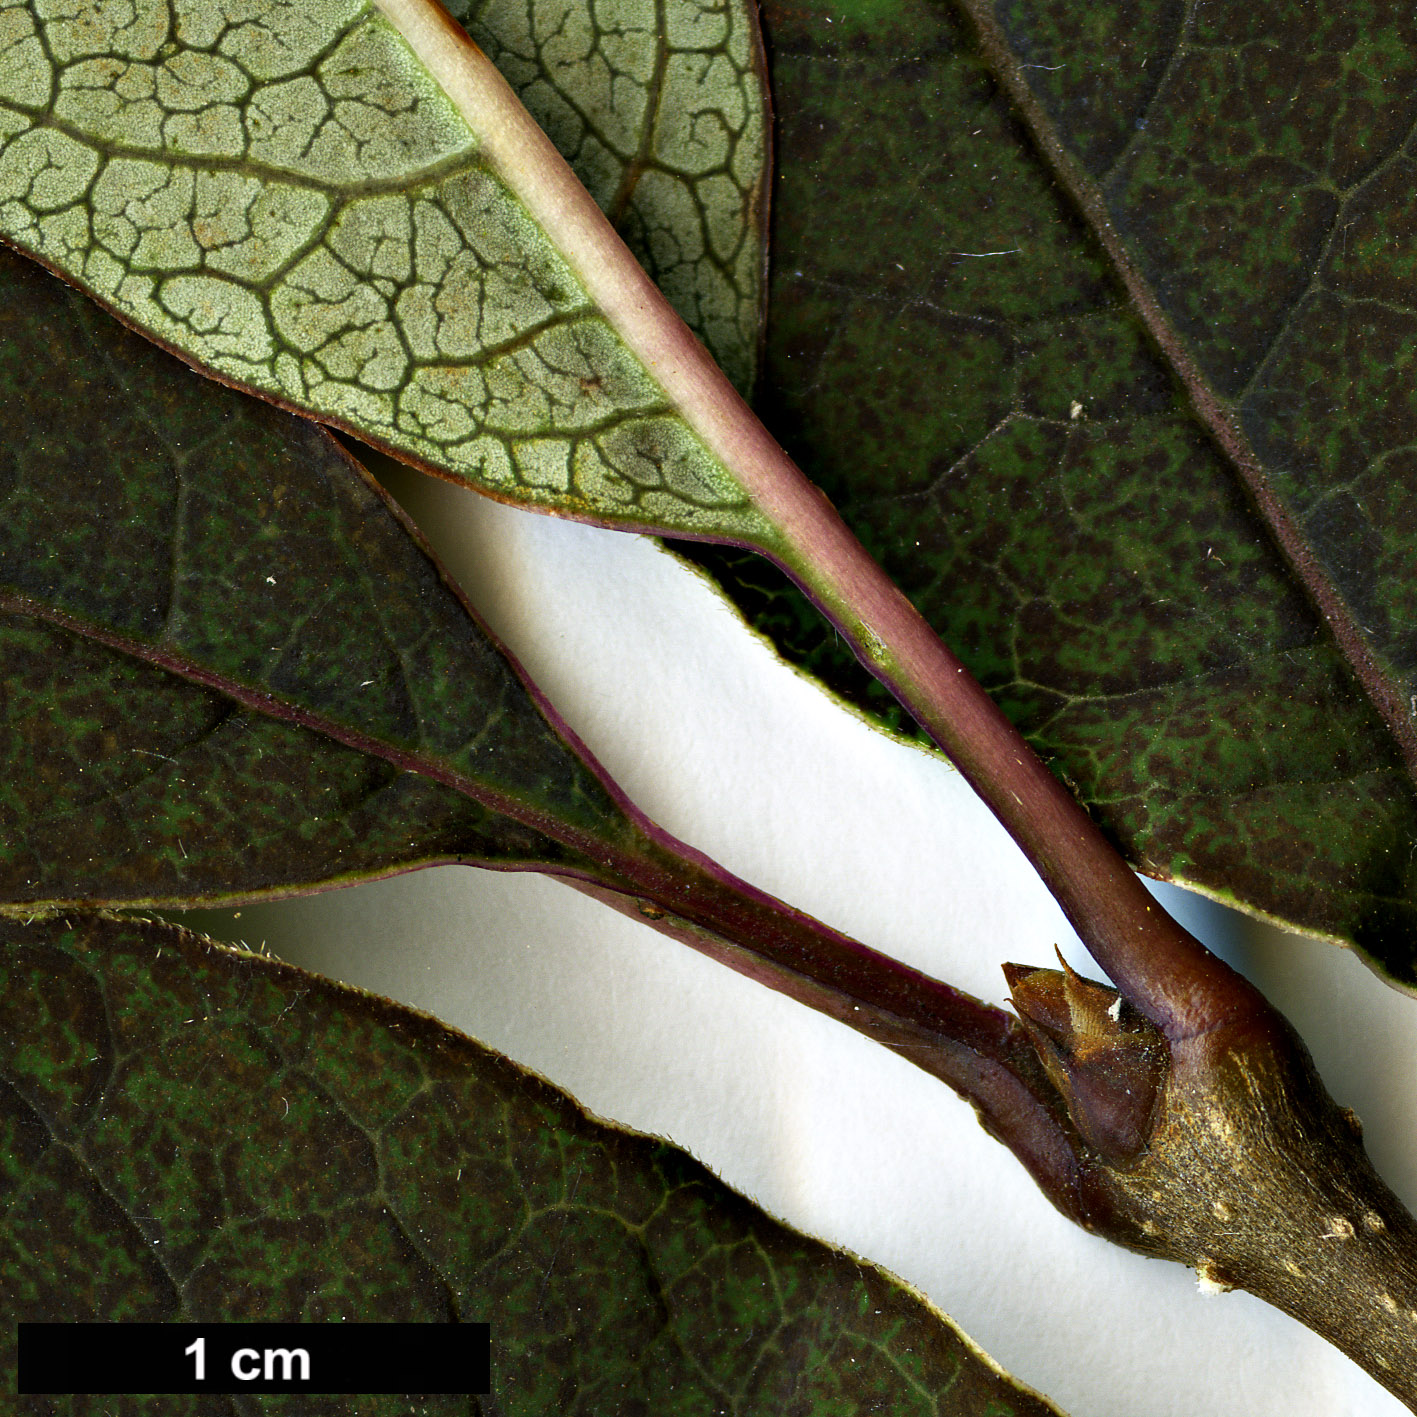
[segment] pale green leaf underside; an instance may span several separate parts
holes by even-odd
[[[712,535],[751,536],[761,528],[736,481],[671,409],[663,391],[594,307],[568,266],[513,193],[480,157],[477,137],[389,24],[363,0],[148,0],[88,7],[0,0],[0,234],[84,287],[124,318],[220,377],[354,430],[380,444],[501,497],[621,524]],[[696,124],[679,162],[711,171],[728,156],[727,120]],[[731,154],[749,183],[762,161],[748,143]],[[717,112],[745,106],[741,91],[725,86]]]
[[[487,53],[677,311],[745,397],[753,388],[765,297],[766,121],[765,79],[751,0],[619,0],[607,15],[583,0],[448,0],[447,8]]]

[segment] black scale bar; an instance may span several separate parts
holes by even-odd
[[[488,1324],[334,1323],[284,1324],[253,1323],[201,1324],[171,1323],[18,1324],[18,1394],[61,1395],[281,1394],[405,1394],[409,1395],[484,1394],[490,1390],[490,1332]]]

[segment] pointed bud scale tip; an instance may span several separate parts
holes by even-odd
[[[1114,988],[1080,977],[1062,959],[1062,971],[1010,964],[1003,967],[1014,1005],[1049,1077],[1062,1096],[1073,1121],[1087,1143],[1111,1163],[1136,1156],[1148,1143],[1158,1091],[1166,1071],[1168,1056],[1163,1037],[1124,1002]]]
[[[1014,1007],[1025,1025],[1041,1028],[1057,1042],[1071,1031],[1071,1015],[1062,985],[1063,979],[1058,971],[1010,963],[1002,967]]]

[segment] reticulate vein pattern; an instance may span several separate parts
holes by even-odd
[[[594,308],[569,267],[502,178],[480,158],[478,139],[389,23],[362,0],[98,0],[0,0],[0,235],[81,285],[129,322],[221,378],[339,425],[497,495],[608,521],[719,535],[751,534],[759,523],[733,478],[674,413],[658,383]],[[698,125],[709,164],[718,128],[706,113]]]

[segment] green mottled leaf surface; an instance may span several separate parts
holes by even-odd
[[[195,381],[188,369],[16,255],[0,257],[0,406],[8,432],[0,457],[0,718],[5,766],[0,794],[0,893],[7,902],[186,899],[274,893],[431,860],[461,858],[597,874],[591,843],[625,841],[633,830],[603,784],[564,740],[415,537],[365,475],[321,430],[237,393]]]
[[[766,294],[767,87],[754,5],[747,0],[622,0],[602,14],[602,7],[562,0],[455,0],[448,8],[502,72],[673,305],[742,392],[750,392],[755,376]],[[720,147],[722,162],[707,161],[709,146]]]
[[[908,1417],[1042,1417],[1056,1409],[1014,1385],[922,1300],[886,1275],[772,1222],[675,1149],[594,1121],[551,1087],[423,1015],[167,926],[84,915],[29,927],[0,921],[0,1383],[13,1393],[16,1321],[490,1322],[493,1390],[489,1398],[262,1398],[262,1411],[308,1414],[478,1413],[519,1414],[851,1414],[881,1410]],[[12,1398],[24,1417],[65,1417],[94,1410],[88,1399]],[[240,1399],[161,1399],[162,1414],[244,1412]]]
[[[342,426],[389,450],[505,498],[630,525],[749,538],[763,529],[732,475],[675,414],[663,390],[592,304],[568,264],[481,152],[478,138],[370,0],[259,1],[152,0],[73,11],[6,1],[0,17],[0,235],[88,290],[123,318],[220,378]],[[687,127],[650,117],[649,139],[626,143],[624,180],[636,191],[679,173],[697,204],[698,237],[728,266],[756,261],[742,222],[764,170],[761,82],[747,25],[693,7],[683,11],[659,57],[630,61],[644,17],[603,36],[621,64],[649,63],[666,104],[683,88],[699,108]],[[641,232],[690,305],[714,268],[661,229]],[[755,325],[756,300],[731,296],[740,342]],[[622,98],[634,87],[627,70],[611,82]],[[574,25],[556,24],[574,52]]]
[[[1258,7],[1223,0],[1187,13],[1173,4],[1152,6],[1138,27],[1130,3],[1092,6],[1083,26],[1075,6],[1053,3],[995,6],[1023,69],[1069,150],[1101,187],[1108,213],[1180,331],[1206,379],[1244,428],[1279,491],[1408,703],[1417,704],[1417,617],[1412,595],[1417,474],[1417,402],[1412,389],[1417,347],[1417,268],[1412,227],[1417,188],[1417,17],[1408,5],[1388,1],[1332,8],[1283,3]],[[1151,77],[1115,83],[1145,53]],[[1092,97],[1105,86],[1113,96],[1106,106]]]
[[[1133,308],[1098,240],[1053,179],[952,7],[906,0],[850,8],[769,0],[765,8],[780,138],[769,331],[759,412],[883,564],[1141,869],[1358,945],[1395,978],[1417,980],[1414,787],[1396,748]],[[1239,371],[1216,379],[1264,449],[1287,439],[1297,466],[1348,469],[1310,494],[1350,547],[1395,629],[1409,612],[1414,518],[1403,512],[1402,433],[1417,406],[1402,376],[1411,343],[1398,333],[1409,297],[1398,256],[1412,241],[1399,196],[1414,102],[1403,8],[1197,6],[1180,48],[1181,6],[999,6],[1026,67],[1117,204],[1112,207],[1208,368]],[[884,696],[812,630],[813,613],[762,566],[699,551],[786,653],[876,714]],[[1369,274],[1364,300],[1343,296],[1326,344],[1306,323],[1357,260]],[[1381,548],[1361,528],[1355,498],[1389,529]]]

